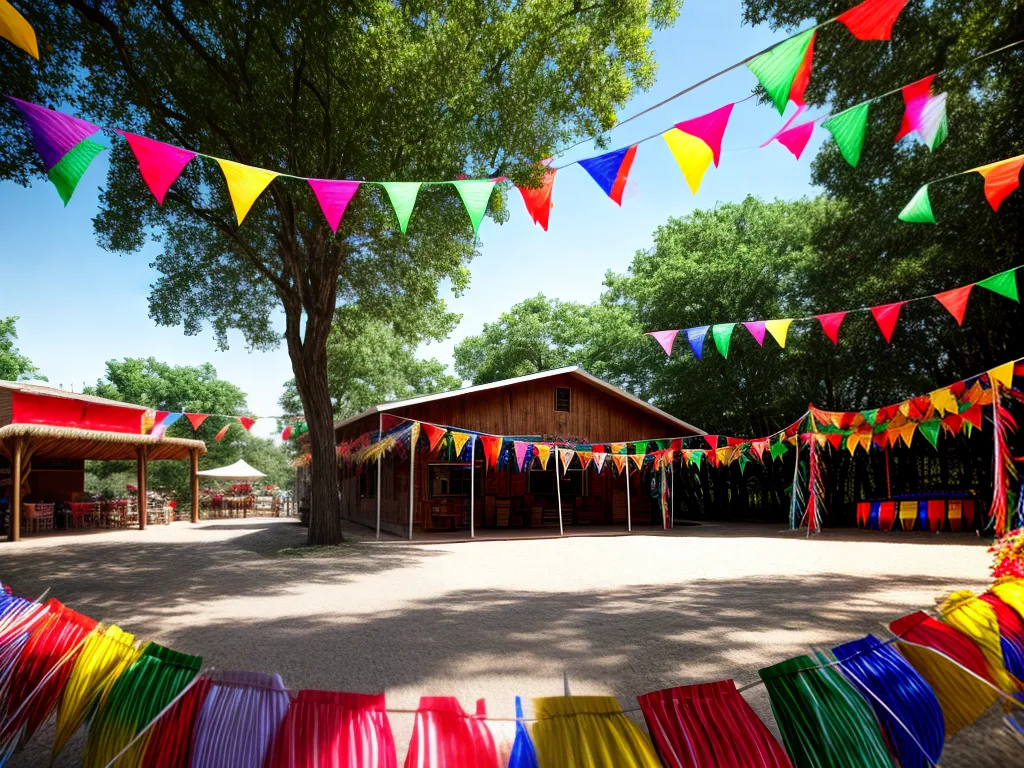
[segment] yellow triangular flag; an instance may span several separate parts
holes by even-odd
[[[992,382],[997,382],[1005,388],[1010,389],[1013,383],[1014,365],[1012,361],[989,370],[988,374]]]
[[[279,175],[275,172],[248,166],[227,160],[216,158],[221,168],[226,180],[238,223],[240,225],[256,200],[271,182]]]
[[[33,28],[19,12],[6,0],[0,0],[0,37],[5,38],[38,60],[39,56],[36,38]]]
[[[774,319],[765,321],[765,328],[777,342],[781,348],[785,348],[787,338],[788,330],[793,320],[791,319]]]
[[[562,462],[563,468],[563,474],[567,472],[575,453],[572,449],[557,449]]]
[[[455,456],[457,457],[461,454],[464,447],[470,438],[470,435],[462,432],[452,431],[451,434]]]
[[[632,454],[627,457],[634,462],[638,471],[642,469],[642,466],[645,458],[645,454]]]
[[[909,422],[900,429],[900,436],[907,447],[910,447],[912,442],[913,437],[918,425],[916,422]]]
[[[693,194],[696,194],[700,186],[703,176],[713,160],[713,151],[704,141],[682,131],[676,127],[664,133],[663,137],[676,160]]]
[[[551,446],[544,444],[538,444],[534,444],[534,452],[541,465],[541,469],[546,470],[548,465],[551,450]]]
[[[846,437],[845,446],[852,457],[855,452],[860,443],[860,439],[858,434],[854,433]]]
[[[930,395],[931,404],[939,415],[947,413],[959,413],[958,401],[949,388],[949,387],[932,392]]]
[[[627,463],[627,456],[618,454],[613,454],[612,458],[618,472],[621,474],[625,468]]]
[[[587,469],[592,459],[592,451],[576,451],[578,457],[580,461],[581,466],[584,471]]]

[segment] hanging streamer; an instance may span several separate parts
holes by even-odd
[[[422,697],[415,718],[411,742],[403,768],[446,768],[450,766],[472,766],[476,768],[499,768],[497,752],[493,737],[486,722],[486,707],[483,699],[477,700],[475,716],[467,715],[455,697]]]
[[[536,720],[531,731],[539,765],[563,768],[662,768],[652,745],[640,729],[627,718],[615,697],[597,696],[570,696],[566,697],[534,698],[533,705]]]

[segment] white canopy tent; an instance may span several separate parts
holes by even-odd
[[[243,460],[239,460],[230,465],[198,472],[197,475],[201,477],[240,480],[265,478],[266,475],[253,467]]]

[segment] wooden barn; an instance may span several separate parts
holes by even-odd
[[[474,437],[474,460],[471,467],[468,448],[455,458],[450,443],[429,452],[423,438],[411,462],[408,451],[395,451],[376,463],[357,465],[343,461],[340,468],[342,515],[350,520],[404,536],[412,536],[415,531],[464,531],[468,529],[559,525],[559,507],[562,525],[628,525],[662,524],[660,507],[652,502],[650,470],[630,473],[627,499],[626,478],[607,466],[602,473],[573,464],[567,473],[555,473],[556,457],[543,470],[536,461],[522,473],[511,460],[487,470],[479,443]],[[700,435],[703,431],[574,366],[377,406],[335,424],[338,444],[357,442],[360,437],[407,419],[469,432],[504,436],[508,440],[597,444]],[[410,463],[413,467],[413,500],[410,506]]]

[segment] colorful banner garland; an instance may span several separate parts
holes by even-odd
[[[984,180],[984,192],[986,199],[994,211],[998,211],[1003,200],[1018,188],[1021,168],[1024,167],[1024,154],[963,171],[926,183],[919,189],[897,217],[903,222],[937,224],[933,211],[929,194],[929,186],[971,173],[979,173]]]
[[[37,42],[34,30],[25,18],[6,0],[0,0],[0,37],[6,39],[38,60],[39,54]]]
[[[979,287],[1015,302],[1020,302],[1015,273],[1023,267],[1018,266],[973,283],[939,293],[872,307],[866,307],[803,317],[726,323],[688,328],[653,331],[645,334],[653,338],[670,358],[677,337],[681,332],[685,336],[695,357],[700,361],[703,356],[705,338],[710,331],[716,347],[723,358],[727,359],[733,330],[739,323],[749,331],[758,345],[763,347],[766,333],[770,333],[781,349],[786,347],[788,331],[793,322],[817,321],[826,337],[837,346],[840,327],[850,313],[871,312],[885,343],[890,343],[902,309],[907,304],[935,298],[952,316],[962,326],[972,288]]]

